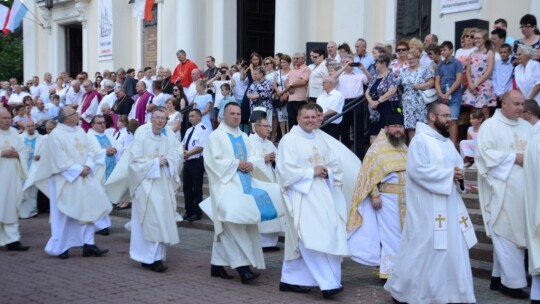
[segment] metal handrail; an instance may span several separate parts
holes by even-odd
[[[320,128],[326,127],[328,125],[337,119],[348,113],[348,112],[356,110],[356,109],[366,98],[363,96],[354,99],[345,106],[344,107],[341,113],[338,113],[331,117],[324,120]]]
[[[182,115],[187,112],[191,110],[192,108],[193,110],[194,104],[191,104],[185,107],[185,108],[180,110],[179,113]]]

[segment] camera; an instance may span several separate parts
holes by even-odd
[[[354,67],[359,67],[361,63],[359,62],[354,62],[349,66]]]
[[[221,74],[227,74],[227,69],[224,68],[220,70]]]
[[[245,68],[249,67],[249,63],[245,61],[241,63],[241,67]]]

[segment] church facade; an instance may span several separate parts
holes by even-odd
[[[531,13],[540,19],[540,0],[475,0],[226,0],[155,0],[152,22],[133,17],[133,0],[37,0],[24,2],[33,14],[23,21],[24,43],[24,78],[29,79],[35,75],[42,76],[44,72],[51,72],[54,76],[66,70],[73,78],[78,71],[86,71],[93,77],[94,72],[132,67],[138,69],[146,66],[175,68],[177,62],[175,52],[180,49],[187,51],[187,57],[204,67],[204,58],[209,55],[216,57],[216,62],[234,63],[240,57],[248,57],[252,51],[259,51],[263,57],[278,52],[292,54],[297,51],[306,51],[306,43],[334,41],[338,43],[348,42],[354,50],[354,42],[362,36],[368,43],[368,51],[375,42],[395,44],[396,40],[413,36],[422,37],[430,33],[438,34],[440,42],[444,40],[456,41],[456,22],[467,20],[490,27],[496,18],[505,18],[509,25],[509,36],[520,38],[519,20],[524,14]]]

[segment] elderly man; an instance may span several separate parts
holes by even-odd
[[[191,76],[192,82],[187,89],[188,90],[184,89],[184,92],[190,104],[193,103],[194,99],[197,94],[196,89],[196,84],[199,79],[201,79],[201,73],[199,69],[196,68],[191,71]]]
[[[78,127],[79,119],[78,113],[72,107],[65,107],[60,110],[58,119],[59,124],[48,136],[44,150],[40,158],[38,169],[24,186],[26,187],[36,184],[40,190],[50,198],[50,213],[51,237],[47,243],[45,249],[46,253],[62,259],[68,259],[70,248],[83,246],[83,257],[102,256],[109,250],[101,250],[95,245],[94,236],[95,231],[94,223],[109,213],[112,209],[107,195],[101,183],[94,177],[95,171],[95,164],[91,157],[92,148],[84,131]]]
[[[115,90],[116,99],[111,109],[115,114],[120,115],[129,115],[133,105],[133,100],[127,96],[125,91],[123,87],[116,87]]]
[[[306,57],[305,53],[299,52],[294,54],[293,59],[294,65],[288,75],[288,79],[285,85],[286,90],[289,94],[289,99],[287,103],[288,124],[290,128],[298,124],[297,117],[299,107],[306,104],[307,86],[310,76],[311,71],[305,63],[306,61]]]
[[[31,113],[31,118],[34,123],[39,127],[44,126],[45,122],[50,119],[54,117],[49,116],[49,111],[45,108],[45,104],[44,103],[40,98],[35,101],[35,105],[32,109],[30,115]]]
[[[418,122],[416,126],[416,134],[412,140],[407,155],[405,188],[407,212],[393,271],[384,287],[393,296],[395,303],[476,303],[468,249],[475,245],[477,241],[469,214],[459,192],[463,190],[464,171],[462,158],[456,150],[451,140],[444,136],[448,129],[451,116],[448,105],[433,101],[428,108],[428,124]]]
[[[162,91],[164,94],[173,95],[173,88],[175,84],[171,81],[171,70],[168,68],[164,68],[163,71],[163,77],[161,87]]]
[[[353,205],[349,212],[347,229],[350,234],[348,244],[354,261],[370,266],[379,265],[379,277],[386,280],[393,272],[395,257],[399,248],[401,233],[404,223],[406,210],[405,199],[405,183],[407,152],[405,141],[404,117],[400,114],[391,114],[386,118],[385,126],[367,152],[358,175],[353,198]]]
[[[438,45],[438,37],[434,34],[429,34],[427,35],[426,35],[423,42],[424,50],[422,53],[420,60],[420,64],[424,67],[429,69],[433,61],[430,59],[425,50],[429,46],[434,45]]]
[[[6,246],[8,251],[26,251],[30,247],[21,245],[20,238],[17,209],[22,197],[22,187],[21,180],[26,178],[27,156],[27,151],[26,147],[19,137],[17,130],[11,128],[12,118],[9,112],[5,109],[0,109],[0,171],[4,177],[3,181],[0,185],[1,192],[0,209],[0,246]]]
[[[46,100],[49,95],[49,87],[53,87],[56,85],[55,84],[52,80],[52,74],[48,72],[44,73],[44,81],[40,84],[39,89],[39,98],[43,100]]]
[[[152,94],[146,90],[146,84],[142,81],[138,81],[136,86],[137,94],[135,96],[135,100],[128,115],[128,119],[136,119],[139,123],[139,125],[143,125],[146,121],[146,117],[147,113],[146,111],[148,104],[150,104],[153,98]]]
[[[81,85],[80,81],[76,80],[72,80],[74,81],[71,81],[71,85],[66,94],[65,100],[65,104],[66,106],[70,106],[76,109],[82,102],[83,96],[85,92],[81,89]]]
[[[132,148],[127,152],[129,161],[128,174],[124,178],[129,180],[129,191],[132,196],[131,240],[130,245],[130,257],[134,260],[142,263],[142,267],[157,272],[163,272],[167,270],[162,261],[166,259],[167,244],[172,245],[179,243],[179,238],[176,223],[181,218],[176,211],[176,201],[175,192],[180,186],[179,172],[181,165],[180,157],[182,149],[173,132],[169,129],[164,130],[167,120],[167,114],[165,108],[159,107],[152,111],[149,123],[139,128],[134,137]]]
[[[204,165],[202,153],[206,144],[208,136],[212,131],[201,122],[202,115],[200,109],[192,109],[189,113],[189,121],[192,125],[186,132],[187,136],[182,141],[184,148],[183,158],[184,162],[184,167],[182,179],[186,213],[185,212],[184,219],[190,222],[200,220],[202,212],[199,206],[202,200],[203,194],[203,187]]]
[[[176,84],[176,83],[180,83],[184,90],[184,92],[187,96],[187,91],[193,81],[191,76],[193,70],[198,68],[196,64],[187,58],[186,52],[183,50],[179,50],[176,54],[179,63],[176,67],[171,77],[171,81]],[[200,76],[200,71],[199,74]]]
[[[354,62],[359,62],[365,69],[361,70],[360,68],[356,67],[354,69],[354,73],[358,74],[359,73],[364,73],[368,78],[369,76],[367,71],[365,70],[371,66],[375,63],[375,59],[367,52],[367,43],[365,39],[361,38],[359,38],[355,43],[356,56],[355,54],[354,57]]]
[[[116,100],[116,95],[114,90],[115,84],[112,80],[106,79],[105,78],[102,82],[102,86],[103,86],[106,93],[103,97],[100,103],[96,112],[96,115],[100,115],[103,114],[102,110],[102,106],[106,104],[110,107],[111,109],[114,104]]]
[[[27,170],[30,171],[31,167],[35,160],[34,157],[38,148],[41,144],[42,136],[35,131],[35,125],[32,120],[28,120],[25,124],[25,130],[20,136],[27,149],[27,155],[28,157],[26,161]],[[30,218],[35,216],[38,214],[37,203],[37,199],[38,191],[37,187],[33,186],[23,193],[23,197],[18,210],[20,218]]]
[[[30,94],[31,95],[34,102],[39,98],[39,78],[38,76],[34,76],[32,79],[32,84],[29,88]]]
[[[27,96],[31,96],[29,94],[21,90],[21,86],[17,84],[13,86],[13,91],[11,95],[8,100],[8,105],[12,107],[19,104],[22,104],[23,98]]]
[[[315,104],[306,104],[299,109],[298,118],[299,125],[294,127],[281,140],[278,150],[276,169],[281,187],[286,190],[287,220],[285,254],[279,291],[290,291],[304,293],[311,291],[306,286],[319,286],[325,298],[329,298],[342,291],[341,276],[341,259],[348,254],[345,224],[346,218],[346,203],[341,191],[342,172],[338,166],[337,157],[321,135],[315,131],[319,124],[317,108]]]
[[[327,43],[327,47],[328,59],[330,59],[335,61],[338,63],[340,63],[342,59],[338,53],[337,50],[338,47],[336,43],[337,42],[331,41]]]
[[[261,275],[251,271],[250,265],[259,269],[265,269],[264,255],[261,248],[257,224],[263,221],[275,219],[282,214],[281,201],[281,194],[278,186],[252,179],[250,174],[253,170],[253,164],[248,162],[249,148],[248,136],[238,128],[242,118],[240,107],[236,102],[231,102],[225,105],[223,121],[215,131],[211,133],[203,152],[205,168],[208,175],[210,189],[211,217],[214,221],[215,233],[212,251],[211,268],[211,276],[226,279],[233,278],[225,271],[224,266],[229,266],[237,269],[243,285],[257,278]]]
[[[323,120],[328,119],[342,112],[344,104],[344,99],[343,94],[336,89],[337,80],[333,77],[328,76],[323,79],[323,92],[317,97],[316,103],[323,108]],[[341,133],[341,123],[344,117],[339,117],[321,129],[325,132],[338,140]]]
[[[497,290],[508,296],[518,298],[525,298],[529,295],[523,290],[527,285],[524,263],[524,249],[527,245],[524,218],[525,211],[523,186],[524,182],[523,160],[524,154],[528,141],[534,137],[534,129],[530,124],[521,118],[525,99],[520,91],[512,90],[503,95],[502,102],[502,108],[497,110],[492,118],[483,123],[478,135],[475,163],[478,169],[478,180],[480,204],[487,235],[492,237],[494,261],[490,289]]]
[[[254,169],[252,173],[253,178],[262,181],[277,184],[277,180],[272,163],[275,164],[277,150],[274,144],[268,139],[270,135],[270,123],[267,118],[262,117],[255,121],[255,133],[249,136],[250,146],[250,154],[248,157],[248,161],[253,163]],[[263,252],[278,251],[281,250],[277,245],[279,234],[283,229],[280,218],[263,222],[258,225]]]
[[[90,80],[86,80],[81,84],[85,92],[82,98],[81,106],[77,108],[77,112],[80,117],[81,121],[80,125],[86,133],[91,127],[90,123],[92,119],[97,112],[100,102],[102,98],[101,94],[94,88],[92,83]]]

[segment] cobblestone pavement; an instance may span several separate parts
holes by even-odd
[[[29,252],[13,253],[0,248],[0,270],[1,276],[0,303],[217,303],[386,303],[392,303],[390,296],[382,289],[383,283],[373,275],[373,268],[361,266],[346,258],[343,264],[343,282],[345,290],[331,300],[324,300],[319,290],[314,288],[309,294],[300,294],[279,292],[278,288],[283,252],[265,253],[267,268],[253,284],[243,286],[239,281],[238,274],[233,271],[228,271],[236,276],[234,280],[225,280],[209,277],[209,265],[213,232],[188,228],[179,228],[181,243],[168,249],[168,258],[165,264],[170,268],[165,274],[159,274],[143,269],[139,264],[129,259],[129,233],[122,227],[128,219],[112,216],[113,223],[110,236],[96,236],[96,244],[101,248],[106,248],[111,251],[103,258],[83,258],[80,249],[70,249],[70,259],[62,260],[48,256],[43,250],[49,235],[48,217],[41,214],[38,218],[19,221],[23,244],[31,246]],[[475,290],[478,303],[526,303],[527,301],[516,301],[489,290],[487,280],[475,278]]]

